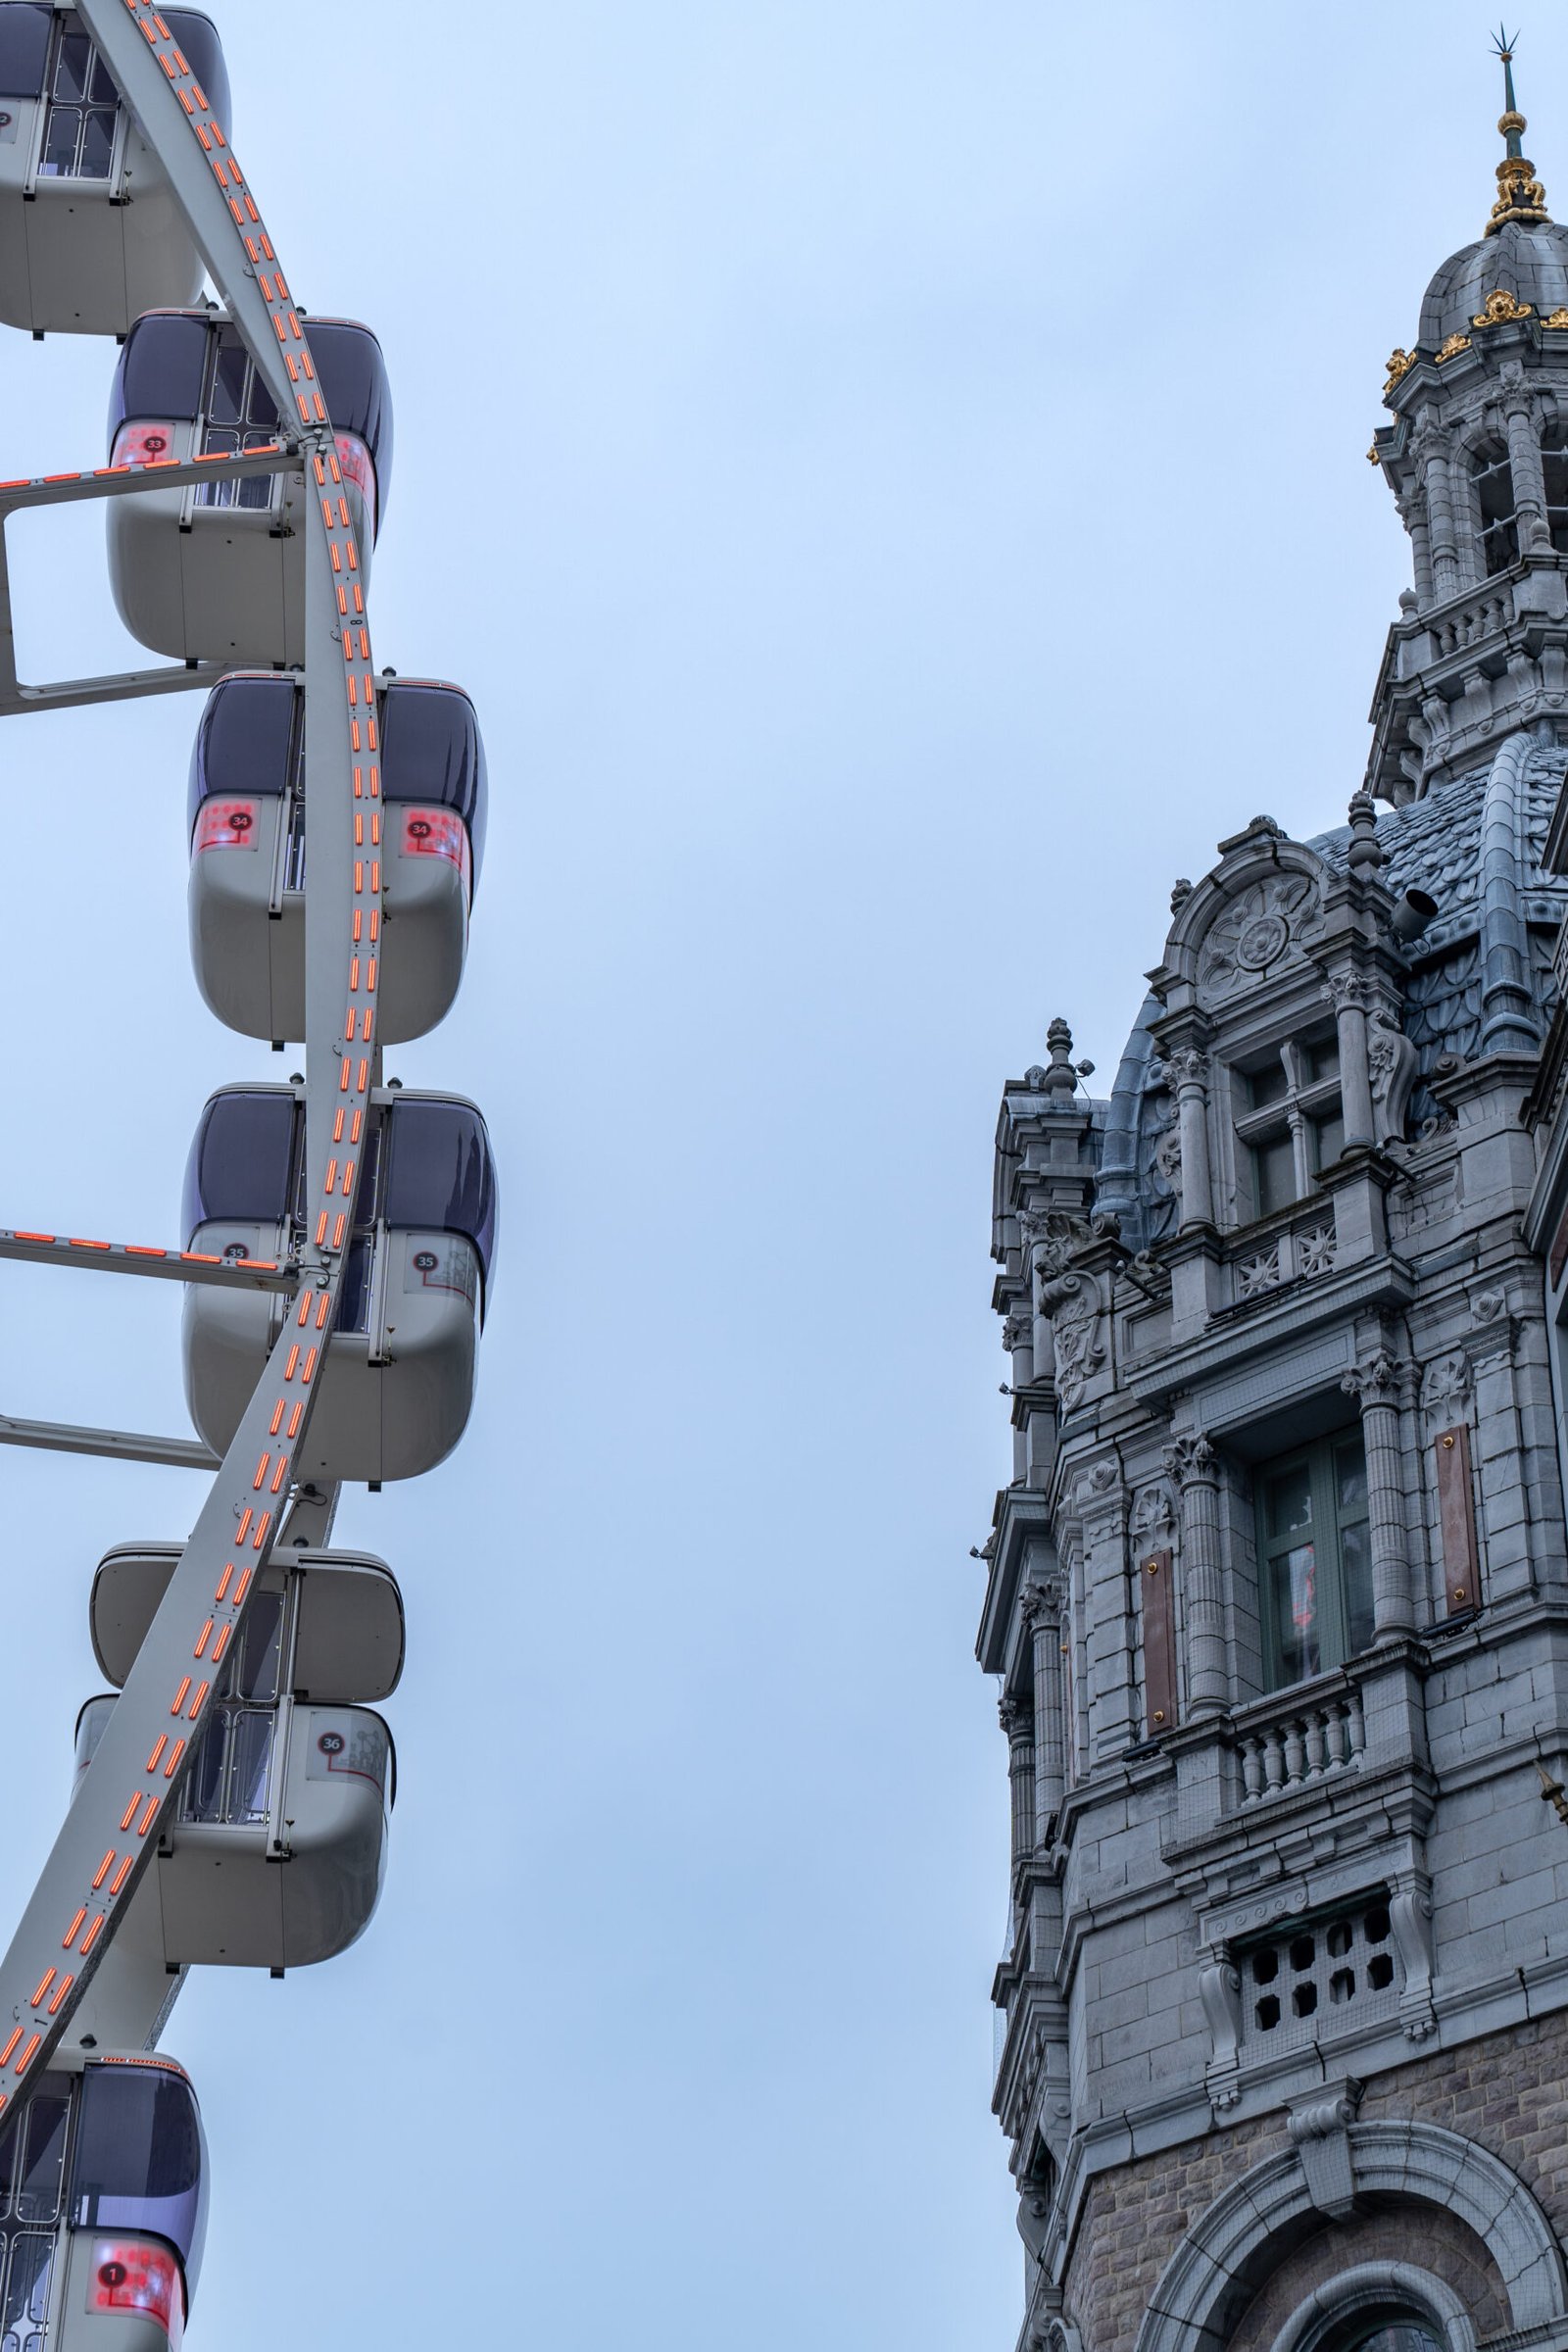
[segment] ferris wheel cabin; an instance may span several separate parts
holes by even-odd
[[[213,1660],[196,1759],[176,1813],[120,1935],[162,1975],[195,1963],[281,1970],[330,1959],[358,1938],[373,1914],[385,1871],[387,1818],[396,1793],[395,1752],[387,1726],[369,1704],[390,1694],[402,1672],[404,1633],[401,1594],[386,1564],[368,1554],[302,1550],[277,1556],[264,1572],[235,1641]],[[90,1605],[94,1653],[109,1682],[122,1685],[181,1554],[177,1544],[117,1546],[98,1564]],[[85,1771],[116,1701],[107,1694],[87,1701],[77,1721],[76,1767]]]
[[[294,1479],[382,1482],[420,1475],[444,1459],[464,1433],[474,1396],[478,1339],[497,1244],[497,1179],[487,1132],[476,1106],[458,1097],[389,1091],[373,1109],[361,1146],[365,1160],[336,1318],[322,1354],[320,1396],[290,1467]],[[212,1096],[204,1109],[187,1165],[183,1226],[188,1248],[226,1257],[285,1257],[303,1226],[303,1094],[287,1087],[234,1087]],[[187,1402],[197,1431],[219,1452],[230,1443],[290,1302],[267,1294],[192,1285],[184,1303],[183,1359]]]
[[[203,266],[161,163],[128,111],[77,14],[29,0],[0,0],[0,321],[40,334],[51,331],[125,336],[142,311],[193,302],[203,283]],[[217,31],[204,14],[170,8],[167,21],[219,118],[228,122],[228,82]]]
[[[241,1034],[283,1042],[305,1036],[305,773],[303,682],[270,672],[238,672],[222,679],[208,698],[192,758],[190,781],[190,934],[197,986],[217,1017]],[[377,1024],[384,1043],[398,1043],[422,1035],[444,1018],[458,993],[466,950],[469,905],[482,855],[487,795],[484,753],[471,703],[459,688],[430,681],[393,679],[378,696],[377,733],[357,775],[366,797],[360,807],[367,850],[380,858],[383,907],[367,945],[379,958]]]
[[[6,2352],[167,2352],[179,2345],[199,2275],[207,2213],[206,2148],[197,2101],[185,2070],[159,2053],[60,2058],[26,2086],[25,2101],[0,2152],[0,2344]]]
[[[318,492],[299,471],[176,486],[110,500],[107,507],[109,571],[115,602],[126,628],[144,645],[171,658],[284,667],[305,659],[305,546],[303,501]],[[272,445],[298,422],[282,419],[234,326],[215,312],[170,309],[137,318],[120,356],[109,412],[110,464],[135,466],[203,455],[236,456]],[[352,526],[356,553],[343,588],[352,614],[363,616],[372,547],[389,486],[393,437],[390,394],[379,345],[368,327],[344,320],[310,318],[308,332],[318,386],[334,424],[336,479],[329,484],[333,505]]]

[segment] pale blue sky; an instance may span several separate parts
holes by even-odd
[[[1340,821],[1366,757],[1365,708],[1406,563],[1389,494],[1365,462],[1388,349],[1410,340],[1427,275],[1487,218],[1500,101],[1476,8],[1055,7],[1041,0],[579,0],[574,8],[310,4],[303,47],[255,0],[219,0],[241,155],[302,300],[374,324],[392,368],[399,447],[372,605],[378,657],[470,688],[489,747],[494,809],[466,994],[441,1032],[393,1057],[402,1077],[476,1096],[502,1154],[505,1237],[474,1424],[460,1454],[421,1484],[348,1499],[339,1535],[385,1553],[411,1620],[390,1880],[371,1932],[344,1960],[280,1984],[212,1972],[187,1990],[168,2039],[196,2076],[212,2143],[215,2208],[190,2346],[525,2344],[560,2352],[1007,2352],[1022,2262],[989,2092],[990,1985],[1005,1906],[1005,1754],[972,1652],[980,1541],[1008,1453],[986,1250],[995,1103],[1063,1011],[1106,1081],[1162,939],[1168,885],[1260,808],[1301,833]],[[184,955],[183,774],[197,704],[195,700],[8,726],[12,1119],[0,1141],[0,1222],[172,1241],[188,1129],[212,1085],[279,1068],[202,1011]],[[183,1475],[10,1453],[12,1752],[28,1795],[0,1825],[18,1909],[66,1796],[92,1563],[112,1542],[188,1527],[198,1488]],[[5,1267],[0,1409],[181,1428],[174,1299]],[[15,530],[24,674],[115,661],[98,521],[84,508]],[[112,352],[0,343],[5,474],[97,463]],[[1568,208],[1568,29],[1541,15],[1519,49],[1528,152]],[[65,1052],[96,1057],[98,1123],[52,1157],[25,1106],[60,1096]],[[67,919],[83,857],[115,916],[103,938]],[[157,1378],[132,1376],[126,1347],[150,1333]]]

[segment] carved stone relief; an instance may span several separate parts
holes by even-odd
[[[1317,915],[1319,894],[1313,882],[1300,874],[1284,870],[1242,891],[1215,919],[1204,938],[1199,961],[1198,987],[1210,998],[1227,996],[1274,969],[1298,946]]]
[[[1421,1403],[1426,1414],[1450,1420],[1462,1414],[1468,1406],[1473,1388],[1473,1378],[1468,1355],[1462,1349],[1453,1351],[1428,1365],[1422,1381]]]

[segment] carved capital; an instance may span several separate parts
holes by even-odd
[[[1206,1083],[1209,1065],[1208,1056],[1200,1048],[1180,1047],[1167,1052],[1163,1057],[1164,1067],[1168,1081],[1180,1088],[1194,1087],[1202,1088]]]
[[[1378,1002],[1379,992],[1377,983],[1372,976],[1357,971],[1346,971],[1329,975],[1325,982],[1325,992],[1337,1012],[1348,1007],[1367,1011]]]
[[[1184,1488],[1196,1483],[1212,1483],[1217,1475],[1217,1456],[1209,1440],[1200,1432],[1178,1438],[1163,1449],[1163,1459],[1166,1470]]]
[[[1026,1634],[1032,1637],[1041,1628],[1054,1629],[1057,1603],[1049,1597],[1045,1589],[1034,1585],[1025,1591],[1020,1603],[1020,1621]]]
[[[1010,1745],[1023,1743],[1033,1738],[1033,1719],[1031,1709],[1018,1699],[1010,1696],[1005,1696],[999,1701],[999,1720]]]
[[[1406,1371],[1404,1362],[1384,1349],[1378,1349],[1358,1362],[1343,1376],[1341,1385],[1343,1390],[1360,1400],[1364,1408],[1370,1404],[1396,1405]]]

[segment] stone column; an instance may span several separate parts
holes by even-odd
[[[1221,1712],[1230,1700],[1218,1495],[1218,1461],[1211,1444],[1200,1433],[1177,1439],[1163,1451],[1166,1470],[1179,1484],[1181,1494],[1181,1566],[1184,1594],[1189,1718]]]
[[[1083,1522],[1084,1583],[1083,1631],[1090,1760],[1097,1761],[1119,1756],[1137,1738],[1132,1621],[1130,1612],[1127,1566],[1128,1494],[1112,1461],[1101,1461],[1079,1489],[1078,1507]]]
[[[1446,441],[1429,426],[1420,433],[1417,443],[1418,462],[1422,464],[1430,532],[1434,590],[1440,604],[1458,593],[1465,584],[1469,566],[1462,569],[1450,471]]]
[[[1339,1045],[1342,1105],[1346,1148],[1375,1144],[1367,1015],[1377,994],[1369,977],[1357,972],[1342,972],[1329,977],[1327,991],[1335,1010]]]
[[[1181,1164],[1180,1177],[1181,1230],[1212,1223],[1212,1194],[1207,1126],[1207,1056],[1194,1048],[1176,1049],[1164,1058],[1167,1074],[1177,1089]]]
[[[1020,1615],[1032,1644],[1035,1737],[1035,1825],[1037,1841],[1048,1839],[1062,1800],[1064,1783],[1061,1712],[1062,1686],[1059,1624],[1059,1594],[1054,1597],[1043,1587],[1035,1587],[1025,1596]]]
[[[1503,404],[1520,552],[1549,551],[1543,460],[1531,396],[1523,381],[1523,372],[1517,361],[1504,364],[1506,388]],[[1517,380],[1507,381],[1511,370]]]
[[[1363,1358],[1344,1377],[1342,1388],[1360,1401],[1366,1461],[1375,1640],[1382,1641],[1410,1631],[1414,1623],[1405,1525],[1400,1445],[1400,1398],[1406,1367],[1382,1348]]]
[[[1435,601],[1431,542],[1424,494],[1418,489],[1397,501],[1398,512],[1411,541],[1413,573],[1417,610],[1425,610]]]
[[[1035,1748],[1032,1711],[1016,1698],[1004,1697],[999,1705],[1000,1721],[1008,1740],[1009,1788],[1011,1803],[1011,1857],[1014,1870],[1033,1854],[1035,1842]]]

